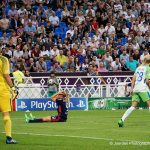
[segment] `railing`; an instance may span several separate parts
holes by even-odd
[[[59,85],[59,90],[63,90],[69,93],[71,97],[119,97],[124,96],[125,86],[126,83],[130,83],[131,81],[132,76],[66,76],[62,77],[58,77]],[[19,94],[18,97],[21,98],[44,98],[48,97],[48,88],[47,83],[48,77],[29,77],[31,78],[27,78],[23,79],[25,80],[24,84],[19,84],[18,87]]]

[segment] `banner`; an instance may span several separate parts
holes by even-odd
[[[48,98],[35,98],[33,99],[17,99],[16,102],[16,111],[28,111],[26,110],[33,111],[37,111],[52,110],[56,110],[57,108],[57,107],[56,103],[52,101]],[[88,103],[87,98],[83,98],[85,97],[81,98],[70,98],[70,100],[68,104],[69,111],[70,110],[87,110],[88,108]]]
[[[96,109],[122,109],[127,108],[131,106],[131,98],[119,97],[114,98],[116,97],[112,98],[89,98],[88,100],[88,104],[89,110]]]
[[[89,110],[98,109],[125,109],[130,107],[131,105],[131,97],[117,97],[111,98],[112,97],[108,98],[89,98],[88,101],[88,106]],[[138,106],[138,107],[145,108],[147,107],[146,103],[145,103],[142,101],[141,100]]]

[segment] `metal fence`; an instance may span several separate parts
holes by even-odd
[[[119,97],[124,96],[125,88],[125,86],[126,84],[131,82],[131,80],[132,76],[61,76],[63,77],[58,77],[59,85],[59,90],[63,90],[70,94],[71,97]],[[24,83],[18,85],[18,89],[19,93],[18,98],[44,98],[48,97],[48,88],[47,83],[48,77],[29,77],[31,78],[26,78],[24,79]]]

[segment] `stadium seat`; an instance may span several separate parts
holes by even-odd
[[[61,15],[62,11],[60,10],[61,11],[57,10],[55,13],[57,14],[55,15],[61,19]]]
[[[46,63],[47,67],[47,71],[50,71],[51,69],[52,64],[51,61],[47,60]]]
[[[43,6],[43,7],[46,11],[48,8],[47,6]]]
[[[11,32],[7,32],[7,35],[5,35],[9,38],[11,36]]]
[[[66,33],[65,33],[61,34],[62,41],[63,40],[64,40],[66,36]]]
[[[60,22],[59,26],[60,24],[60,27],[67,27],[67,26],[65,22]]]
[[[130,29],[132,25],[131,22],[127,22],[126,24],[127,28],[129,28]]]
[[[127,38],[123,37],[125,38],[121,38],[121,42],[124,46],[127,42]]]
[[[57,38],[60,38],[62,34],[62,32],[55,32],[55,36],[57,36]]]
[[[89,35],[91,38],[96,34],[94,32],[90,32]]]
[[[63,27],[63,31],[66,32],[70,29],[67,27]]]
[[[1,31],[0,33],[0,37],[2,37],[3,33]]]
[[[31,7],[33,8],[32,9],[35,11],[38,11],[36,10],[40,7],[35,5]]]
[[[55,32],[63,32],[63,28],[58,27],[58,28],[55,29]]]

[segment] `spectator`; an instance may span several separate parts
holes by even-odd
[[[133,59],[139,62],[140,62],[140,53],[138,49],[136,49],[133,54]]]
[[[59,53],[59,50],[56,43],[53,48],[50,52],[50,56],[52,57],[56,57]]]
[[[111,63],[112,71],[121,71],[121,64],[118,57],[117,59],[116,57],[115,61],[114,61]]]
[[[47,82],[48,88],[48,97],[50,97],[57,93],[58,92],[59,84],[59,83],[56,77],[55,72],[52,72],[51,71],[50,76]]]
[[[11,49],[9,45],[6,45],[5,50],[3,52],[8,55],[9,55],[10,58],[12,58],[12,53]]]
[[[46,33],[45,29],[44,24],[40,24],[42,25],[38,27],[37,30],[37,34],[42,34],[44,36]]]
[[[6,17],[5,13],[2,18],[1,20],[0,18],[0,29],[3,31],[8,31],[10,23],[10,20],[6,18]]]
[[[137,31],[137,36],[135,38],[136,41],[140,46],[144,40],[143,35],[142,37],[140,30],[138,33]]]
[[[105,56],[106,64],[106,69],[109,70],[110,70],[112,61],[113,61],[112,56],[111,57],[110,52],[106,52],[106,58]]]
[[[23,57],[23,51],[19,49],[21,48],[18,46],[16,46],[16,49],[13,54],[14,58],[18,61],[22,59],[21,58]]]
[[[46,62],[45,62],[43,57],[40,57],[38,61],[36,63],[36,67],[38,72],[46,72],[47,71],[47,67]]]
[[[32,50],[31,54],[32,58],[37,59],[39,58],[41,53],[40,48],[38,44],[36,44],[34,49]]]
[[[106,24],[108,25],[105,27],[105,31],[108,35],[115,34],[116,30],[115,32],[115,27],[113,25],[112,26],[110,22]]]
[[[74,61],[75,67],[75,71],[79,72],[80,71],[82,70],[82,66],[80,62],[78,57],[76,57]]]
[[[24,83],[24,76],[23,72],[20,71],[18,66],[16,65],[14,68],[13,76],[14,78],[14,85],[17,86],[22,83]]]
[[[27,64],[27,69],[28,67],[29,72],[36,72],[37,71],[36,64],[37,63],[35,63],[33,58],[30,58]]]
[[[62,11],[61,18],[62,21],[67,22],[67,20],[70,14],[70,12],[69,12],[67,7],[65,6],[64,10]]]
[[[67,57],[64,55],[63,54],[63,50],[59,50],[59,54],[56,56],[56,60],[59,62],[62,67],[63,67],[64,63],[67,61]]]
[[[108,71],[104,66],[103,62],[101,62],[99,63],[98,72],[107,72]]]
[[[15,14],[13,18],[11,18],[10,25],[11,29],[16,30],[20,27],[18,26],[21,26],[21,21],[19,19],[17,13],[16,16]]]
[[[144,59],[145,56],[148,55],[149,55],[148,50],[144,50],[142,55],[140,57],[140,62],[142,63]]]
[[[131,71],[135,71],[139,64],[138,61],[134,60],[132,55],[130,55],[128,63],[127,61],[126,64],[127,68]]]
[[[12,18],[16,15],[18,15],[18,14],[17,10],[16,10],[14,5],[11,5],[11,9],[8,11],[8,15],[11,19]]]
[[[44,44],[41,49],[40,57],[41,56],[46,58],[50,56],[50,53],[48,49],[47,51],[45,45]]]
[[[69,32],[72,38],[74,35],[74,30],[72,25],[69,30],[66,32],[66,37]]]
[[[27,35],[28,36],[32,38],[33,38],[36,32],[36,28],[33,24],[32,26],[32,22],[30,21],[29,21],[27,26],[25,27],[25,31]]]
[[[24,17],[25,14],[28,14],[28,11],[26,10],[24,5],[21,6],[21,7],[17,12],[20,18],[21,16],[21,18]]]
[[[25,74],[23,75],[25,75],[24,82],[26,84],[33,84],[33,80],[32,79],[29,71],[27,70],[25,70]]]
[[[112,53],[112,55],[113,61],[117,60],[115,59],[119,57],[118,52],[115,48]]]
[[[55,14],[55,12],[52,12],[52,16],[49,17],[49,20],[53,26],[54,28],[55,26],[55,28],[59,26],[59,19]]]
[[[38,22],[35,14],[34,16],[33,14],[32,18],[31,22],[32,20],[32,25],[36,27],[37,29],[38,25]]]
[[[93,66],[92,64],[89,64],[88,72],[88,76],[97,76],[98,74],[97,66]]]
[[[0,41],[4,42],[2,43],[6,45],[7,43],[8,45],[9,38],[7,37],[7,33],[8,32],[4,31],[2,37],[0,37]]]
[[[57,73],[59,72],[63,72],[63,70],[58,62],[55,62],[52,67],[50,71],[53,71]]]
[[[120,56],[120,61],[123,61],[128,62],[129,60],[129,55],[128,55],[126,50],[124,49],[122,54]]]
[[[88,72],[89,62],[88,58],[85,58],[84,63],[83,62],[81,69],[82,67],[82,71],[87,72],[87,70]]]
[[[68,57],[68,61],[65,62],[63,68],[64,71],[67,71],[71,69],[71,68],[75,68],[74,58],[75,57],[72,56]]]

